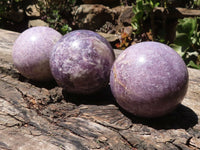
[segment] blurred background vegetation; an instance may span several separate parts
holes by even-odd
[[[156,22],[154,8],[158,7],[162,7],[166,11],[170,12],[176,10],[173,8],[180,7],[190,9],[200,9],[200,0],[133,0],[120,0],[119,3],[111,3],[109,7],[114,7],[120,5],[125,5],[132,6],[132,10],[134,14],[131,23],[133,30],[131,35],[127,35],[126,33],[121,32],[121,38],[119,42],[115,44],[113,48],[124,49],[132,44],[143,41],[149,40],[161,42],[167,44],[176,50],[180,55],[188,66],[193,68],[200,69],[200,17],[194,17],[180,18],[168,20],[163,15],[161,20],[157,21]],[[27,23],[22,21],[34,16],[29,16],[25,15],[31,11],[27,6],[34,5],[36,9],[40,12],[40,16],[35,17],[42,20],[47,23],[51,27],[63,34],[65,34],[77,28],[73,21],[72,8],[80,5],[84,3],[84,0],[0,0],[0,28],[10,29],[21,32],[25,29],[23,23]],[[18,29],[13,29],[17,26],[15,25],[18,24]],[[172,23],[173,27],[170,26]],[[171,34],[176,33],[173,35]]]
[[[132,38],[138,38],[146,40],[151,40],[161,42],[167,44],[177,51],[183,59],[188,66],[193,68],[200,69],[200,25],[199,27],[200,21],[200,17],[177,18],[168,20],[164,18],[162,23],[155,22],[154,13],[153,11],[155,7],[164,7],[168,13],[166,14],[170,14],[170,11],[175,11],[175,7],[182,7],[190,9],[200,9],[200,0],[164,0],[160,1],[156,0],[137,0],[133,7],[134,16],[132,19],[132,25],[134,29],[133,33],[134,37]],[[156,26],[161,29],[155,30]],[[173,32],[176,34],[172,37]],[[148,22],[152,22],[149,25]],[[173,24],[173,26],[170,25]]]
[[[67,23],[64,18],[68,17],[71,18],[70,14],[72,6],[77,5],[76,0],[1,0],[0,3],[0,17],[1,21],[0,26],[2,28],[8,24],[16,24],[21,21],[21,19],[18,15],[17,17],[16,14],[21,12],[23,13],[31,11],[32,10],[27,9],[28,4],[29,5],[35,5],[38,10],[40,13],[40,18],[49,24],[49,26],[64,34],[72,30],[71,29],[71,28]],[[16,17],[17,20],[11,18]],[[27,18],[29,16],[23,15]]]

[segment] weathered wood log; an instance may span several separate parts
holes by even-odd
[[[172,18],[177,18],[192,17],[199,17],[200,15],[200,10],[196,9],[179,8],[169,8],[165,9],[164,7],[157,7],[155,8],[154,8],[153,12],[156,13],[161,16],[162,15],[167,15],[167,17]]]
[[[115,102],[109,89],[109,87],[93,95],[88,96],[70,95],[63,92],[61,88],[57,86],[55,82],[47,83],[36,83],[22,77],[12,64],[11,49],[14,41],[20,34],[0,29],[0,149],[11,150],[25,150],[29,149],[38,150],[59,150],[63,149],[70,150],[77,150],[98,149],[107,150],[111,149],[116,150],[151,149],[192,149],[200,149],[200,125],[199,121],[200,113],[200,71],[188,68],[189,72],[189,88],[186,96],[182,104],[173,112],[163,117],[152,119],[138,118],[122,110]],[[122,51],[115,51],[117,55]]]

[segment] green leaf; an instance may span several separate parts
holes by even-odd
[[[150,4],[153,9],[154,3],[151,1],[153,0],[150,0]]]
[[[200,65],[195,64],[191,59],[188,65],[188,66],[196,69],[200,69]]]
[[[187,33],[182,33],[176,32],[176,38],[174,42],[176,45],[179,45],[185,48],[191,47],[189,46],[193,43],[191,43],[191,38],[190,40]]]
[[[170,44],[171,49],[172,47],[182,58],[185,54],[185,51],[183,51],[183,47],[179,45],[174,44]]]
[[[135,14],[134,18],[139,22],[140,22],[143,17],[143,12],[137,12],[139,13]]]
[[[179,19],[179,24],[177,26],[177,31],[180,33],[186,33],[189,38],[193,35],[197,27],[197,19],[195,18],[186,18],[182,19]]]
[[[133,7],[132,10],[135,15],[137,12],[138,12],[136,7]]]
[[[155,2],[154,8],[159,6],[160,4],[158,1],[156,4]]]
[[[135,22],[131,23],[131,24],[134,30],[137,30],[138,28],[138,24]]]
[[[72,29],[69,25],[65,24],[67,25],[62,26],[61,30],[62,34],[65,34],[73,30]]]
[[[193,44],[197,43],[197,38],[195,37],[191,37],[191,40]]]
[[[139,10],[143,10],[143,1],[141,0],[139,0],[137,4],[137,6]]]

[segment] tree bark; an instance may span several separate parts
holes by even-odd
[[[117,105],[108,87],[96,94],[88,96],[83,96],[66,94],[62,90],[54,81],[47,83],[37,83],[29,80],[21,76],[19,72],[13,66],[11,54],[13,43],[20,33],[17,33],[0,29],[0,149],[7,150],[65,150],[89,150],[93,149],[108,150],[125,150],[148,149],[186,149],[200,149],[200,125],[199,121],[200,111],[200,71],[188,68],[189,74],[189,86],[187,94],[184,99],[182,104],[173,112],[163,117],[151,119],[139,118],[132,115],[126,112]],[[121,51],[115,50],[116,55],[120,55]]]

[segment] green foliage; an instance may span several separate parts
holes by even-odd
[[[48,23],[49,23],[50,26],[63,34],[65,34],[72,30],[71,29],[68,24],[68,23],[65,18],[71,18],[67,15],[71,13],[71,9],[73,5],[74,6],[76,2],[76,0],[33,0],[29,1],[25,0],[0,0],[0,20],[1,18],[5,18],[4,20],[6,19],[6,15],[11,11],[16,11],[16,12],[20,9],[24,9],[22,10],[27,11],[27,6],[31,4],[31,5],[35,4],[40,12],[41,16],[41,19]],[[0,23],[0,26],[3,26],[3,23]]]
[[[61,29],[61,33],[64,34],[68,33],[68,32],[72,31],[72,29],[69,25],[65,24],[67,25],[63,25]]]
[[[170,44],[171,47],[177,51],[177,52],[183,59],[187,65],[187,66],[192,67],[198,69],[200,69],[200,25],[199,27],[200,22],[200,18],[196,17],[197,18],[189,18],[179,19],[178,26],[177,24],[176,38],[174,42],[175,43]],[[160,2],[162,1],[150,0],[136,0],[136,4],[133,6],[133,10],[134,16],[132,19],[132,26],[134,30],[133,34],[136,35],[140,35],[143,33],[150,33],[152,27],[149,27],[145,32],[145,28],[147,25],[147,21],[148,19],[148,23],[152,21],[153,18],[151,18],[152,12],[154,8],[161,5],[167,7],[167,0]],[[190,8],[198,8],[200,5],[200,0],[197,0],[192,3],[190,2],[192,1],[188,1],[188,5],[189,4],[191,3]],[[162,38],[162,34],[158,36],[156,40],[163,43],[166,41]]]
[[[192,8],[196,9],[200,8],[200,0],[190,0],[190,8]]]
[[[40,11],[42,15],[43,20],[49,23],[50,27],[54,28],[55,29],[63,34],[65,34],[71,31],[72,30],[70,26],[67,23],[65,17],[70,14],[72,6],[76,3],[76,0],[38,0],[38,4],[40,7],[41,8]]]
[[[177,51],[184,60],[188,66],[198,69],[200,69],[200,25],[199,27],[200,22],[200,18],[196,17],[197,18],[189,18],[179,19],[179,22],[177,26],[176,37],[176,38],[173,44],[169,45]]]
[[[156,0],[149,0],[143,1],[145,0],[136,0],[136,4],[137,5],[133,6],[133,10],[134,16],[132,19],[132,25],[134,29],[136,34],[140,34],[142,31],[144,27],[144,23],[150,16],[154,8],[160,5],[160,3],[155,1]]]

